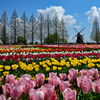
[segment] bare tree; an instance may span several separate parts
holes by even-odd
[[[33,14],[32,13],[30,20],[29,19],[30,27],[31,35],[32,43],[33,45],[35,33],[36,29],[35,31],[36,27],[36,21]]]
[[[21,18],[22,20],[23,29],[24,37],[24,44],[26,44],[27,40],[26,41],[27,33],[27,25],[25,24],[28,24],[28,19],[25,13],[25,10]]]
[[[54,32],[56,35],[56,44],[58,41],[58,34],[59,24],[59,20],[57,14],[56,12],[53,18],[53,28]]]
[[[46,19],[45,22],[46,34],[48,38],[48,39],[47,43],[50,44],[50,34],[52,26],[52,22],[49,16],[49,14],[48,14]]]
[[[96,41],[97,44],[100,40],[100,35],[99,28],[99,24],[96,16],[95,19],[93,23],[93,26],[92,31],[90,37],[91,40]]]
[[[8,38],[7,34],[7,30],[8,18],[5,10],[1,18],[1,20],[0,20],[3,26],[2,29],[1,39],[4,45],[7,43]]]
[[[41,12],[40,14],[37,21],[37,36],[41,43],[41,46],[43,41],[43,40],[45,36],[44,25],[44,18]]]
[[[16,10],[16,8],[12,14],[10,22],[10,33],[12,33],[11,36],[11,42],[13,37],[14,38],[13,41],[14,39],[14,44],[17,44],[17,40],[18,32],[19,31],[18,27],[20,24],[19,23],[17,14]]]
[[[65,41],[66,40],[67,40],[69,36],[68,33],[67,29],[65,25],[65,23],[63,17],[62,18],[60,22],[60,31],[62,39],[63,44]]]

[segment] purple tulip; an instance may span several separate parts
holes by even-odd
[[[67,88],[62,92],[64,100],[76,100],[76,91],[74,90],[69,89],[71,88]]]

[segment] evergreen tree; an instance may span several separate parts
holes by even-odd
[[[97,44],[100,40],[100,35],[99,28],[99,24],[96,16],[95,19],[93,23],[93,26],[92,31],[90,37],[91,40],[96,41]]]

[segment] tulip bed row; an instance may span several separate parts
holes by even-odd
[[[100,94],[99,96],[100,91],[99,89],[100,81],[99,77],[100,65],[100,54],[99,45],[90,47],[91,49],[87,48],[89,47],[87,44],[87,47],[83,45],[73,46],[74,48],[69,49],[70,45],[68,48],[64,47],[63,49],[58,47],[57,49],[52,47],[48,47],[48,49],[44,45],[43,49],[35,48],[23,48],[16,46],[9,48],[5,48],[4,50],[3,46],[0,50],[0,82],[1,89],[0,87],[0,93],[3,95],[0,95],[0,100],[6,100],[8,97],[8,100],[19,100],[67,100],[85,100],[89,100],[100,99]]]
[[[2,88],[3,94],[0,95],[0,100],[6,100],[6,98],[6,97],[8,98],[7,100],[9,100],[12,98],[13,100],[17,100],[21,98],[25,100],[60,100],[92,100],[96,99],[96,100],[100,99],[100,94],[99,96],[100,90],[100,84],[99,73],[97,69],[93,68],[89,70],[86,70],[84,69],[79,72],[81,72],[79,75],[78,70],[71,68],[69,71],[68,75],[64,74],[65,73],[60,73],[58,78],[57,73],[52,72],[50,73],[47,81],[45,81],[45,75],[41,73],[36,74],[36,77],[33,81],[31,75],[26,74],[22,75],[19,79],[16,79],[16,76],[12,75],[13,74],[7,75],[6,74],[5,81],[6,82],[3,86],[2,84]],[[3,80],[1,79],[0,79],[1,82]]]

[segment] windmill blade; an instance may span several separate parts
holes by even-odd
[[[72,40],[77,36],[76,34],[73,39],[72,37]]]
[[[74,27],[73,29],[78,33],[78,32]]]
[[[79,32],[80,34],[85,28],[85,27]]]

